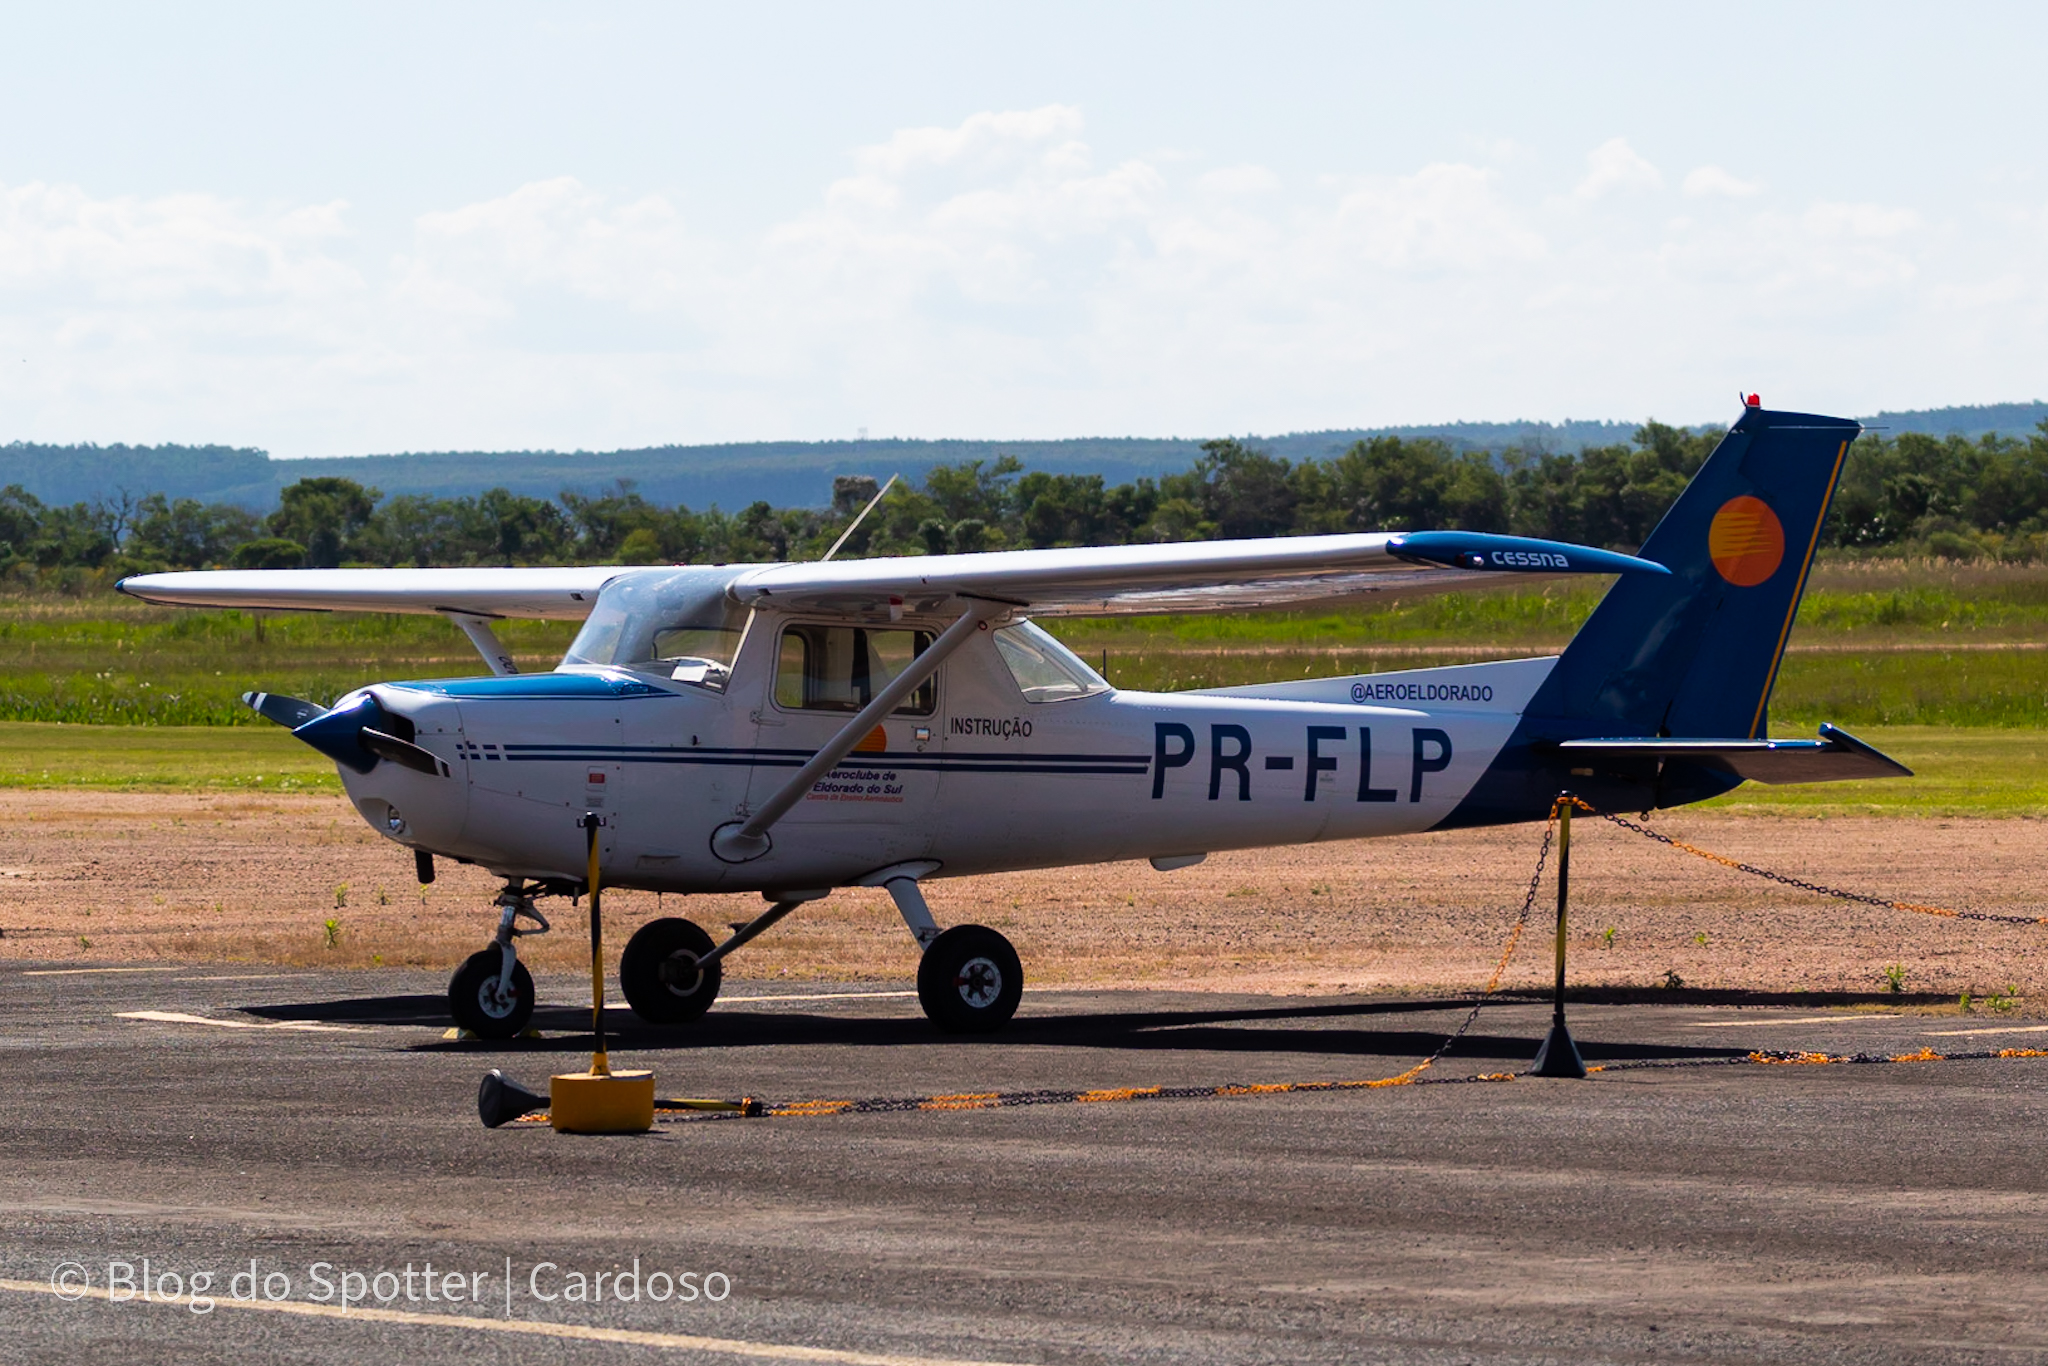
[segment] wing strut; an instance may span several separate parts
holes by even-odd
[[[970,598],[966,612],[943,631],[936,640],[821,747],[787,783],[742,822],[730,822],[714,831],[711,843],[714,854],[726,863],[744,863],[767,853],[772,845],[766,833],[909,695],[935,673],[943,662],[989,621],[1013,609],[1011,604]]]
[[[488,618],[444,608],[441,613],[459,627],[482,657],[495,676],[515,675],[518,670],[513,658],[497,637]]]

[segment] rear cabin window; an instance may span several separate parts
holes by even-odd
[[[928,631],[806,624],[786,626],[781,639],[775,689],[775,702],[785,709],[857,713],[933,643],[934,636]],[[895,709],[894,715],[929,716],[936,706],[936,677],[926,679]]]
[[[993,637],[1000,655],[1026,701],[1034,703],[1055,702],[1100,694],[1109,691],[1111,686],[1070,651],[1038,626],[1027,621],[997,629]]]

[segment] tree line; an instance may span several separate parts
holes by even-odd
[[[1629,442],[1564,453],[1516,448],[1497,454],[1456,450],[1434,438],[1372,437],[1328,458],[1289,460],[1239,440],[1210,441],[1187,470],[1110,486],[1102,476],[1031,471],[1011,456],[934,467],[918,482],[897,485],[846,542],[842,555],[867,556],[1431,528],[1501,531],[1628,550],[1638,547],[1720,438],[1650,421]],[[839,477],[829,508],[778,508],[762,500],[733,513],[652,503],[625,481],[601,496],[566,492],[551,500],[494,489],[472,497],[394,496],[342,477],[309,477],[286,487],[272,513],[158,494],[47,506],[16,484],[0,490],[0,575],[17,584],[85,581],[162,569],[754,562],[819,557],[878,492],[871,476]],[[2030,438],[1867,434],[1852,448],[1824,543],[1874,551],[1901,550],[1953,558],[2048,559],[2048,421]]]

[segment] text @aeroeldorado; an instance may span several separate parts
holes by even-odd
[[[520,1306],[638,1304],[710,1307],[726,1303],[733,1296],[733,1281],[725,1272],[645,1267],[640,1258],[597,1268],[565,1265],[550,1261],[516,1265],[511,1258],[488,1270],[409,1262],[402,1267],[362,1267],[317,1260],[295,1270],[253,1259],[235,1266],[174,1265],[138,1256],[88,1265],[74,1260],[57,1264],[49,1276],[50,1289],[62,1299],[175,1305],[207,1315],[224,1300],[242,1304],[292,1301],[337,1307],[343,1314],[358,1308],[484,1307],[512,1317]]]

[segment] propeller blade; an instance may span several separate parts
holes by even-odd
[[[267,719],[288,729],[294,729],[326,713],[328,709],[315,703],[283,695],[260,692],[245,692],[240,700]]]
[[[379,757],[432,776],[449,776],[448,767],[429,751],[417,745],[381,731],[365,727],[359,733],[359,741],[363,747]]]

